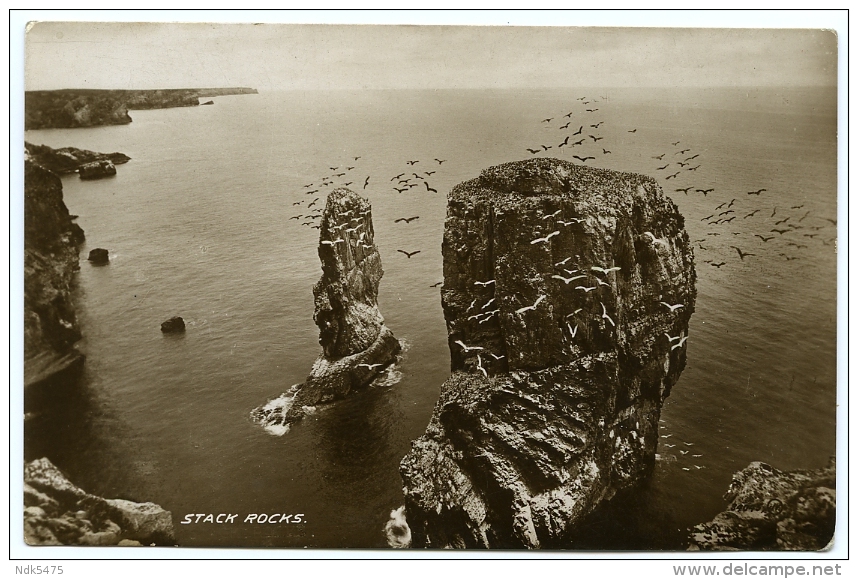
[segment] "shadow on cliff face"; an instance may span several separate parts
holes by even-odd
[[[604,550],[607,544],[611,550],[631,551],[640,550],[650,551],[654,550],[677,551],[685,550],[688,543],[688,529],[681,528],[671,513],[659,507],[660,502],[652,496],[651,480],[647,480],[638,487],[622,490],[611,499],[600,504],[598,509],[583,519],[569,538],[578,550]]]

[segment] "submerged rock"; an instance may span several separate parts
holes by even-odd
[[[81,165],[78,170],[80,178],[86,180],[93,180],[116,175],[116,169],[114,165],[110,160],[102,159]]]
[[[87,493],[72,483],[45,457],[25,464],[24,471],[24,540],[29,545],[169,545],[175,544],[171,513],[153,503],[138,503],[121,499],[107,499]]]
[[[353,391],[367,385],[395,359],[401,348],[399,342],[385,325],[377,301],[379,283],[383,273],[380,255],[373,239],[374,234],[370,204],[366,199],[343,187],[330,192],[321,220],[319,252],[323,274],[313,289],[315,304],[314,320],[320,331],[319,341],[323,351],[314,364],[306,381],[297,388],[288,405],[264,405],[252,411],[252,418],[266,426],[287,426],[303,417],[309,407],[339,399]]]
[[[175,316],[161,323],[161,331],[164,333],[176,333],[185,331],[185,323],[182,317],[178,316]]]
[[[569,548],[576,523],[619,490],[637,485],[651,473],[655,462],[661,406],[685,366],[688,325],[696,297],[693,254],[682,216],[653,179],[644,176],[585,167],[554,159],[537,159],[486,168],[478,178],[456,186],[450,193],[442,250],[444,267],[442,302],[448,333],[453,375],[444,383],[428,427],[401,464],[407,519],[414,547]]]
[[[109,263],[109,253],[107,249],[101,248],[96,248],[91,250],[87,260],[95,264],[105,264]]]
[[[730,502],[727,510],[719,514],[710,522],[695,526],[691,533],[689,550],[822,550],[829,545],[834,536],[836,519],[836,465],[833,456],[827,467],[818,470],[782,472],[763,462],[754,462],[734,476],[724,498]]]

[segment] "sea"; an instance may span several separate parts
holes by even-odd
[[[651,175],[678,206],[694,246],[699,292],[687,339],[687,366],[663,407],[656,471],[639,489],[618,496],[585,522],[586,533],[572,548],[587,550],[684,550],[690,527],[709,520],[728,505],[723,496],[735,472],[758,460],[783,470],[821,468],[836,453],[837,97],[835,88],[647,88],[641,89],[262,91],[257,95],[214,97],[214,106],[134,111],[129,126],[26,131],[27,142],[127,154],[132,158],[111,178],[95,181],[63,176],[64,200],[86,233],[75,295],[87,364],[75,393],[25,423],[25,459],[47,456],[83,489],[102,496],[154,502],[172,512],[179,546],[388,549],[384,526],[404,500],[398,464],[425,429],[451,365],[438,286],[447,192],[492,165],[536,157],[555,157],[591,166]],[[369,199],[383,269],[378,304],[387,324],[406,347],[397,365],[364,391],[322,408],[285,432],[268,432],[250,419],[250,412],[303,381],[321,350],[313,318],[312,285],[321,277],[317,231],[305,216],[336,186],[346,186]],[[184,335],[162,335],[159,323],[177,314],[187,321]],[[94,267],[85,258],[95,246],[109,249],[110,265]],[[208,514],[237,514],[230,523],[204,522]],[[277,515],[277,523],[258,523],[260,514]],[[400,192],[405,178],[418,185]]]

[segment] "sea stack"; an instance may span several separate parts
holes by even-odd
[[[25,150],[24,185],[24,384],[25,410],[49,403],[57,388],[66,389],[74,384],[84,362],[84,355],[73,346],[81,337],[73,299],[74,276],[80,268],[79,246],[84,242],[84,232],[73,220],[63,199],[62,183],[59,177],[35,162]]]
[[[815,470],[783,472],[765,463],[755,461],[734,476],[724,498],[730,502],[727,510],[719,514],[711,521],[692,528],[689,550],[733,551],[738,550],[823,550],[830,544],[834,536],[836,519],[836,464],[833,456],[826,467]]]
[[[312,367],[311,373],[285,405],[266,405],[253,411],[253,418],[267,426],[287,426],[303,417],[308,408],[344,397],[351,392],[367,385],[394,360],[402,347],[386,325],[377,304],[379,283],[383,273],[380,255],[375,245],[370,202],[347,188],[338,188],[330,193],[321,219],[319,252],[323,273],[313,289],[315,305],[314,320],[320,331],[319,341],[323,351]]]
[[[407,519],[414,547],[453,548],[571,548],[575,525],[602,501],[643,481],[654,469],[661,406],[685,367],[688,329],[696,297],[693,253],[681,214],[651,177],[579,166],[557,159],[535,159],[488,168],[476,179],[457,185],[450,193],[442,248],[444,273],[442,303],[448,331],[452,376],[444,383],[428,427],[401,464]]]

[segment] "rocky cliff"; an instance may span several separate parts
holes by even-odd
[[[383,274],[380,255],[374,241],[371,207],[368,201],[345,187],[330,192],[321,220],[319,253],[323,274],[313,289],[315,305],[314,320],[320,331],[319,341],[324,353],[316,360],[306,381],[291,395],[281,398],[283,404],[269,404],[252,411],[253,418],[267,426],[286,426],[300,419],[308,408],[340,398],[368,384],[394,360],[401,346],[385,324],[377,303],[379,282]]]
[[[127,124],[133,121],[127,111],[149,109],[198,106],[200,97],[248,94],[258,94],[256,89],[241,87],[208,88],[141,90],[114,90],[72,89],[45,91],[25,91],[25,130],[51,128],[71,128],[108,125]]]
[[[554,159],[536,159],[486,168],[478,178],[458,185],[450,192],[443,244],[444,281],[442,295],[453,374],[444,384],[425,434],[415,441],[401,465],[407,519],[415,547],[567,548],[576,522],[617,491],[637,484],[653,471],[661,406],[685,366],[688,325],[696,297],[693,255],[682,216],[652,178],[585,167]]]
[[[62,185],[59,177],[33,161],[25,152],[24,190],[24,362],[25,406],[38,396],[41,387],[56,379],[72,378],[83,364],[83,355],[74,349],[74,345],[81,337],[71,296],[75,272],[79,270],[79,248],[84,240],[84,232],[73,220],[63,200]]]
[[[82,167],[92,163],[109,162],[113,165],[125,164],[131,159],[127,155],[117,152],[107,154],[70,147],[56,149],[43,145],[36,145],[25,142],[25,155],[32,161],[46,169],[60,175],[78,172]]]
[[[717,515],[712,521],[694,527],[691,534],[689,550],[820,550],[826,548],[834,537],[836,518],[836,465],[833,456],[828,466],[819,470],[782,472],[765,463],[755,462],[734,475],[724,498],[730,502],[727,510]]]
[[[112,545],[129,546],[152,545],[175,545],[171,513],[153,503],[138,503],[121,499],[107,499],[87,493],[73,484],[45,457],[25,464],[24,469],[24,540],[29,545]]]

